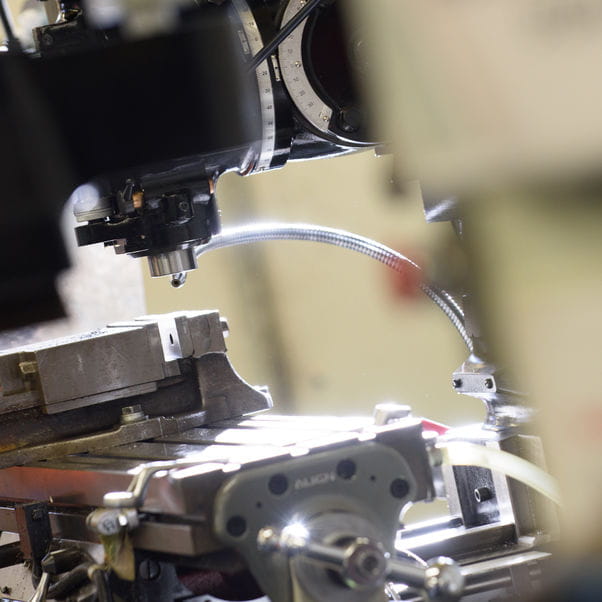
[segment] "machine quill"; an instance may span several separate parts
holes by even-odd
[[[399,155],[393,123],[385,133],[377,126],[387,111],[372,88],[376,69],[370,23],[360,21],[353,0],[45,0],[27,8],[43,18],[29,38],[16,30],[17,12],[0,0],[6,43],[0,53],[0,251],[0,328],[7,331],[63,316],[64,308],[55,280],[69,265],[59,223],[64,206],[72,207],[78,246],[99,244],[148,263],[151,276],[181,289],[205,252],[274,240],[293,240],[333,245],[371,257],[410,280],[443,313],[466,347],[466,360],[450,377],[450,387],[485,404],[484,423],[452,429],[402,403],[376,403],[372,415],[339,418],[282,414],[268,387],[248,384],[229,362],[225,340],[230,334],[227,320],[214,310],[176,311],[160,315],[134,316],[92,331],[47,342],[19,344],[0,353],[0,530],[17,536],[0,547],[0,584],[23,574],[28,587],[2,589],[2,599],[136,602],[329,602],[561,600],[595,599],[555,588],[556,552],[562,546],[559,484],[546,468],[546,452],[535,418],[535,405],[500,359],[487,317],[487,291],[478,243],[481,212],[472,208],[475,185],[445,187],[445,178],[424,179],[424,214],[427,222],[448,222],[466,269],[459,276],[448,266],[430,271],[382,243],[341,229],[295,223],[254,223],[222,228],[217,183],[228,172],[250,177],[294,163],[361,152]],[[404,516],[413,504],[443,499],[448,513],[433,520],[407,525]]]

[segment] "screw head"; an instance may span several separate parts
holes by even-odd
[[[484,486],[475,489],[473,493],[475,499],[477,503],[481,503],[492,499],[493,495],[492,490],[488,487]]]
[[[400,499],[409,494],[410,488],[408,481],[402,478],[397,478],[392,481],[390,487],[390,492],[393,497]]]
[[[337,475],[341,478],[345,480],[350,480],[356,475],[357,467],[354,461],[350,459],[346,459],[339,462],[336,468]]]
[[[123,407],[121,411],[120,423],[124,425],[142,421],[146,420],[147,416],[143,411],[141,405],[137,404],[136,405],[128,406]]]
[[[247,525],[246,521],[243,517],[239,516],[232,516],[228,521],[226,525],[226,529],[229,534],[234,537],[238,537],[243,536],[247,529]]]
[[[268,488],[271,493],[275,495],[283,495],[287,491],[288,487],[288,481],[287,477],[283,474],[278,473],[272,476],[268,483]]]

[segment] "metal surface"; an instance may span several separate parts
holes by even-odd
[[[472,601],[487,602],[491,600],[505,600],[509,602],[519,599],[523,599],[522,594],[517,593],[515,579],[516,571],[524,571],[527,578],[532,581],[528,589],[533,593],[536,588],[535,584],[541,581],[544,571],[552,558],[548,552],[530,551],[510,554],[506,556],[472,563],[462,566],[462,572],[466,580],[465,592],[466,598]],[[397,599],[407,602],[428,602],[427,598],[403,587],[396,587]]]
[[[279,47],[279,57],[282,76],[293,101],[301,113],[313,127],[324,133],[329,133],[329,125],[333,115],[333,110],[317,94],[310,82],[304,68],[303,43],[304,30],[307,23],[307,18]],[[282,22],[286,24],[295,14],[304,8],[305,0],[290,0],[284,14]]]
[[[225,352],[218,315],[214,312],[199,312],[187,314],[172,314],[157,318],[141,318],[128,323],[114,324],[96,332],[16,349],[0,354],[0,380],[2,386],[0,411],[8,412],[34,405],[42,405],[46,412],[54,413],[71,409],[76,405],[91,405],[119,397],[142,393],[138,390],[131,392],[132,387],[146,385],[156,388],[156,382],[171,376],[182,374],[175,360],[186,356],[199,357],[206,352]]]
[[[276,114],[274,93],[270,69],[267,60],[257,66],[256,74],[261,114],[262,130],[261,147],[258,158],[253,168],[253,172],[260,172],[269,169],[275,152],[276,132]],[[240,33],[243,44],[243,52],[251,58],[263,48],[263,38],[252,10],[246,0],[233,0],[232,4],[238,15],[241,29]]]
[[[220,419],[236,417],[269,408],[272,404],[267,390],[251,387],[236,374],[225,355],[224,326],[217,312],[181,312],[158,317],[148,317],[114,325],[93,333],[10,351],[0,355],[0,410],[5,436],[0,447],[0,466],[8,466],[125,444],[173,434]]]
[[[527,424],[532,420],[534,411],[526,402],[524,394],[511,388],[504,377],[494,366],[482,360],[473,354],[453,373],[452,384],[457,392],[472,396],[481,399],[487,407],[486,425],[493,429],[502,430]]]
[[[237,553],[266,595],[280,602],[382,602],[386,575],[425,591],[428,599],[451,599],[458,594],[461,578],[456,566],[438,558],[445,553],[468,568],[466,592],[519,591],[533,573],[532,562],[516,559],[550,538],[546,510],[530,490],[486,469],[440,467],[446,494],[454,518],[418,529],[404,529],[396,540],[400,514],[411,502],[434,499],[432,441],[407,406],[378,405],[373,418],[290,417],[266,414],[248,415],[271,406],[268,392],[242,382],[225,356],[224,325],[215,311],[146,317],[83,336],[0,355],[5,382],[2,396],[35,406],[10,411],[10,401],[0,419],[20,427],[57,428],[49,442],[36,440],[36,430],[18,432],[22,446],[0,453],[0,496],[9,501],[0,511],[0,528],[19,530],[20,502],[48,500],[46,546],[50,537],[90,544],[102,543],[107,564],[122,578],[132,579],[151,553],[166,559],[165,596],[177,585],[171,577],[180,558],[201,566],[216,554],[226,555],[218,565],[222,571]],[[480,428],[448,431],[443,437],[497,446],[541,464],[539,441],[507,430]],[[257,534],[268,525],[280,532],[298,524],[308,529],[310,537],[291,558],[277,551],[257,552]],[[500,380],[480,366],[461,372],[463,390],[483,397],[483,390],[498,392]],[[142,577],[123,587],[126,596],[153,595]],[[387,584],[400,600],[416,594]],[[94,372],[89,382],[77,382],[78,373]],[[500,572],[480,563],[491,561],[505,567]],[[70,427],[81,436],[64,437]],[[419,558],[434,558],[427,566]]]
[[[186,249],[179,249],[167,252],[153,254],[148,256],[148,261],[151,277],[160,277],[190,271],[197,268],[197,263],[193,248]]]
[[[392,549],[393,541],[391,537],[397,527],[399,514],[404,505],[413,500],[425,499],[430,493],[420,480],[420,474],[425,468],[420,458],[425,452],[421,434],[414,430],[415,421],[407,419],[393,426],[374,428],[374,437],[361,437],[344,445],[340,443],[317,453],[274,462],[264,467],[238,473],[223,485],[217,497],[214,512],[214,529],[225,545],[236,548],[245,558],[261,587],[272,599],[283,601],[291,599],[289,571],[286,560],[276,555],[257,556],[256,537],[259,530],[269,524],[281,530],[290,522],[305,524],[312,532],[312,525],[330,545],[335,537],[368,536],[382,543],[386,549]],[[344,595],[347,600],[351,592],[336,587],[324,575],[299,566],[294,569],[295,582],[302,592],[302,600],[338,599]],[[404,442],[405,453],[396,450],[393,441]],[[368,597],[364,592],[359,599],[371,601],[377,593],[373,591]]]
[[[20,465],[39,460],[45,460],[59,457],[69,454],[82,453],[135,441],[147,439],[186,429],[187,428],[204,424],[207,418],[206,412],[202,411],[182,415],[177,417],[155,417],[142,422],[121,425],[115,429],[79,438],[69,439],[54,442],[50,445],[46,444],[35,446],[30,446],[20,449],[7,452],[0,455],[0,467],[9,467],[15,465]]]
[[[334,545],[312,540],[309,530],[311,523],[307,528],[294,524],[279,531],[271,527],[262,528],[258,534],[257,544],[260,552],[277,552],[290,556],[301,557],[323,568],[337,571],[348,588],[352,590],[382,590],[385,586],[385,577],[425,591],[430,600],[458,600],[463,591],[464,579],[459,567],[450,558],[438,557],[420,565],[413,559],[391,559],[381,544],[366,537],[352,538],[338,545]]]
[[[47,598],[47,593],[49,588],[50,580],[50,575],[47,573],[43,573],[34,594],[30,599],[29,602],[45,602]]]
[[[385,426],[375,426],[370,418],[333,419],[318,417],[292,417],[263,414],[235,421],[231,419],[211,425],[98,451],[0,471],[0,497],[46,499],[51,501],[49,516],[54,537],[95,543],[99,536],[86,526],[87,507],[96,507],[100,521],[106,512],[130,513],[140,521],[128,534],[134,548],[142,552],[199,560],[232,547],[240,550],[271,600],[326,600],[373,600],[365,589],[338,586],[321,567],[300,557],[284,562],[251,555],[259,529],[270,523],[281,529],[291,522],[305,524],[324,546],[337,546],[349,538],[364,537],[383,542],[387,551],[401,550],[395,561],[411,552],[425,559],[445,554],[462,561],[467,582],[466,593],[513,590],[512,566],[526,564],[533,575],[534,556],[527,556],[536,540],[518,539],[514,521],[467,529],[458,518],[401,531],[401,538],[393,541],[400,509],[410,499],[425,499],[433,494],[424,477],[429,468],[419,421],[406,417]],[[15,530],[15,506],[0,507],[0,528]],[[135,492],[137,509],[128,507],[118,492]],[[424,599],[397,584],[400,599]],[[103,510],[109,491],[119,508]],[[375,588],[374,600],[382,600],[383,588]],[[405,487],[392,485],[400,477],[406,482]],[[238,536],[241,522],[245,533]],[[244,552],[249,541],[249,556]]]

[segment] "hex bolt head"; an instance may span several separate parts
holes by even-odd
[[[134,423],[146,420],[147,418],[146,414],[142,411],[142,406],[138,404],[130,406],[126,406],[122,408],[121,413],[120,422],[122,425]]]
[[[452,383],[454,388],[456,389],[461,388],[463,383],[462,379],[458,378],[454,379],[453,379]]]
[[[378,586],[383,580],[387,570],[387,559],[388,555],[380,545],[365,538],[360,538],[346,549],[342,575],[345,582],[353,589],[363,589]]]

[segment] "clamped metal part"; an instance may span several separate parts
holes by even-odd
[[[302,557],[310,562],[338,572],[345,585],[351,589],[372,588],[385,585],[385,579],[401,582],[411,587],[418,588],[426,593],[428,600],[449,602],[460,599],[464,588],[464,578],[458,565],[450,558],[440,557],[429,560],[423,567],[411,560],[393,559],[380,543],[365,537],[359,537],[340,545],[330,545],[312,540],[308,532],[295,525],[280,531],[272,527],[265,527],[258,532],[257,545],[260,551],[268,553],[279,553],[289,556]]]

